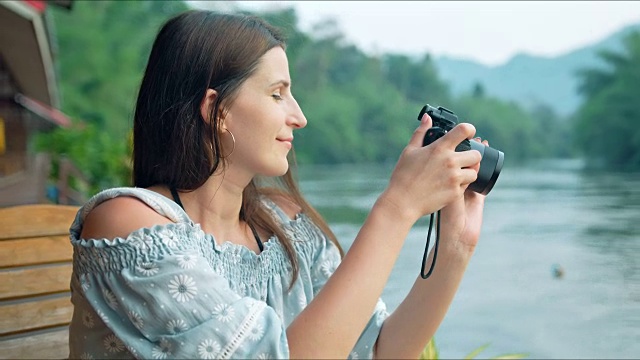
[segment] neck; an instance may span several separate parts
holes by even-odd
[[[220,242],[228,241],[237,242],[233,239],[243,239],[246,228],[246,224],[240,221],[240,213],[243,197],[243,191],[250,182],[252,178],[235,176],[228,168],[227,171],[214,174],[200,187],[193,191],[179,193],[186,212],[192,220],[200,225],[204,232],[214,235]]]

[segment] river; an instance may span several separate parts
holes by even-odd
[[[484,358],[510,353],[525,353],[532,359],[606,359],[640,358],[640,174],[593,173],[582,170],[582,162],[575,160],[553,160],[517,167],[506,162],[498,181],[486,201],[484,221],[480,241],[456,296],[435,338],[441,358],[461,358],[482,345],[489,344],[479,357]],[[391,168],[384,166],[302,166],[299,174],[301,187],[308,199],[326,218],[345,249],[349,248],[366,214],[387,183]],[[382,296],[391,312],[408,292],[420,270],[428,223],[425,218],[415,225],[406,241]],[[556,276],[558,268],[564,275]]]

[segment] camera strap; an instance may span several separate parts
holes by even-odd
[[[427,279],[432,273],[434,269],[436,261],[437,254],[440,235],[440,210],[437,210],[437,216],[433,212],[430,216],[430,219],[427,237],[425,249],[423,257],[421,271],[421,275],[422,279]],[[434,248],[434,254],[429,271],[425,274],[426,263],[428,258],[428,254],[431,234],[434,223],[434,217],[438,218],[437,219],[436,230],[436,234]]]

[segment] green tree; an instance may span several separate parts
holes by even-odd
[[[405,55],[392,54],[388,54],[383,57],[383,65],[385,77],[388,82],[393,85],[410,101],[418,103],[428,102],[432,104],[438,103],[449,102],[450,99],[448,86],[440,80],[433,62],[427,53],[420,60],[415,61]]]
[[[129,183],[131,174],[129,154],[131,150],[130,145],[130,139],[113,137],[108,133],[99,129],[98,125],[90,123],[76,123],[69,128],[59,128],[50,133],[40,134],[35,139],[34,146],[37,151],[45,151],[53,154],[53,177],[56,178],[59,161],[61,156],[71,159],[76,167],[83,173],[88,183],[88,189],[78,188],[76,190],[88,192],[84,195],[91,195],[105,188]]]
[[[464,120],[476,125],[479,135],[490,140],[492,146],[504,151],[509,160],[548,156],[558,149],[552,143],[566,134],[560,131],[549,136],[545,133],[550,128],[558,129],[556,116],[542,108],[533,116],[516,105],[483,95],[452,98],[447,85],[440,78],[429,54],[416,58],[398,54],[369,55],[347,42],[335,20],[328,19],[316,24],[312,33],[307,34],[298,28],[298,16],[293,8],[257,14],[283,31],[287,39],[287,48],[294,93],[309,120],[308,126],[296,135],[296,152],[301,163],[394,162],[417,126],[417,113],[425,103],[451,108]],[[78,2],[71,12],[50,9],[57,36],[60,87],[63,95],[63,110],[79,123],[72,130],[55,132],[50,139],[39,139],[40,149],[68,155],[94,183],[95,189],[128,183],[130,149],[120,145],[129,135],[137,90],[154,37],[162,23],[175,14],[189,8],[183,1],[101,1],[97,2]],[[86,154],[91,154],[94,163],[87,162]]]
[[[59,84],[62,96],[62,110],[74,120],[74,125],[69,129],[59,129],[49,134],[43,134],[36,138],[34,147],[39,151],[46,151],[56,156],[67,156],[80,170],[90,183],[88,191],[90,195],[104,188],[130,184],[130,155],[129,136],[136,93],[155,34],[161,24],[174,14],[187,9],[183,2],[171,1],[104,1],[88,2],[80,1],[75,3],[72,11],[63,11],[52,7],[47,14],[52,17],[52,27],[55,38]]]
[[[538,139],[540,124],[533,119],[530,114],[515,103],[508,103],[492,97],[487,96],[480,98],[470,95],[459,97],[452,108],[459,118],[459,122],[467,122],[473,124],[476,128],[476,136],[489,140],[490,146],[504,152],[507,161],[521,160],[548,156],[549,149]]]
[[[574,121],[577,145],[587,158],[589,166],[600,166],[608,169],[621,170],[640,170],[640,129],[637,125],[637,121],[640,117],[640,42],[640,32],[634,32],[624,39],[624,51],[619,53],[608,51],[604,51],[599,54],[607,67],[601,68],[582,69],[578,74],[580,78],[580,84],[579,91],[585,99],[584,104],[577,112]]]
[[[161,24],[174,14],[187,9],[185,3],[178,1],[77,1],[71,11],[52,9],[51,13],[57,39],[58,67],[63,111],[76,119],[97,124],[99,128],[109,132],[116,137],[123,136],[130,127],[137,90],[151,46],[154,36]]]
[[[567,158],[575,156],[575,150],[573,144],[573,134],[570,126],[570,122],[560,118],[549,105],[539,104],[531,110],[531,116],[535,124],[535,131],[532,136],[541,148],[540,153],[540,157],[550,157]]]

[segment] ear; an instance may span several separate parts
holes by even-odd
[[[200,109],[202,118],[204,119],[206,123],[210,123],[211,120],[210,117],[212,107],[218,95],[217,91],[209,88],[207,89],[204,97],[201,103]]]

